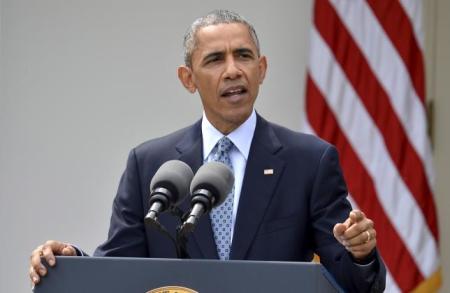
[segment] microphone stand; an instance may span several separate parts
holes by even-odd
[[[183,213],[181,209],[175,206],[169,210],[171,214],[179,218],[180,222],[176,229],[176,233],[175,244],[177,252],[177,257],[181,259],[189,259],[191,258],[187,251],[187,248],[186,248],[188,240],[186,236],[188,236],[180,233],[180,227],[181,227],[184,220],[189,213],[190,212],[188,212],[183,215]]]
[[[179,232],[181,225],[181,223],[176,230],[176,238],[174,238],[164,226],[159,222],[157,218],[151,220],[145,219],[145,225],[154,228],[170,239],[174,245],[176,250],[177,258],[182,259],[189,259],[191,258],[187,251],[186,247],[187,243],[187,239],[186,235],[182,235]],[[182,224],[184,216],[182,211],[177,207],[171,207],[169,210],[171,214],[178,218]]]
[[[179,251],[177,251],[177,255],[179,255],[179,258],[185,259],[189,259],[192,258],[188,255],[186,247],[188,241],[187,234],[183,233],[182,233],[181,229],[182,225],[181,223],[176,229],[176,237],[177,249],[179,249]]]

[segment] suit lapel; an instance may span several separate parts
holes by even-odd
[[[175,147],[180,154],[179,160],[186,162],[190,166],[195,174],[203,163],[203,149],[201,129],[201,119],[189,129],[184,137]],[[199,221],[191,238],[197,246],[204,258],[211,259],[218,258],[216,246],[215,244],[209,216],[204,215]],[[190,211],[190,200],[186,200],[182,203],[181,208],[186,211]]]
[[[284,168],[284,162],[275,155],[282,147],[279,141],[269,123],[259,116],[258,117],[257,123],[246,167],[243,184],[240,197],[232,245],[230,259],[245,259],[247,252],[250,247],[262,221],[268,206],[273,196],[276,186]]]

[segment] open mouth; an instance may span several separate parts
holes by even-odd
[[[222,97],[226,97],[239,96],[244,94],[247,93],[247,89],[243,86],[237,86],[235,87],[231,87],[224,90],[221,95]]]

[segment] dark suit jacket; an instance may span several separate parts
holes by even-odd
[[[337,152],[333,146],[313,136],[298,133],[268,122],[258,115],[256,128],[247,163],[236,220],[230,259],[288,261],[311,261],[314,252],[320,256],[322,264],[332,273],[343,288],[349,291],[366,292],[383,290],[385,282],[385,268],[377,253],[370,274],[364,273],[353,261],[350,255],[335,239],[332,232],[335,223],[344,221],[352,208],[346,199],[347,191],[339,164]],[[166,161],[176,159],[186,162],[194,172],[203,164],[202,147],[201,122],[161,138],[150,140],[133,149],[130,153],[126,169],[121,179],[117,195],[114,201],[108,240],[96,249],[95,256],[119,256],[175,258],[176,254],[172,242],[158,231],[144,226],[143,220],[149,208],[149,183],[157,170]],[[205,215],[200,221],[188,243],[187,250],[192,258],[218,259],[209,217]],[[173,234],[179,221],[166,212],[160,216],[160,222]],[[264,169],[273,169],[273,175],[264,175]],[[189,205],[187,200],[182,207],[188,211]]]

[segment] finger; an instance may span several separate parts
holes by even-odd
[[[61,255],[68,256],[76,256],[76,251],[74,247],[68,244],[65,244],[64,248],[61,251]]]
[[[43,246],[42,245],[38,247],[32,252],[32,253],[30,257],[30,269],[32,268],[37,274],[44,277],[47,271],[45,267],[42,263],[41,259],[42,255],[42,250]]]
[[[76,255],[76,250],[69,244],[57,241],[49,240],[44,244],[42,249],[43,255],[46,261],[50,266],[54,266],[56,262],[55,255],[73,256]]]
[[[362,211],[358,210],[352,210],[349,215],[349,217],[352,221],[353,223],[357,223],[363,220],[367,217],[365,215]]]
[[[346,229],[350,228],[354,223],[350,217],[346,219],[343,224],[346,226]]]
[[[74,256],[76,255],[76,251],[74,247],[69,244],[61,242],[55,241],[48,241],[48,242],[51,247],[54,254],[55,255]]]
[[[373,229],[368,229],[354,237],[350,239],[345,239],[343,242],[344,246],[351,247],[360,245],[376,239],[376,231]]]
[[[337,223],[334,227],[333,229],[333,233],[336,238],[341,236],[342,235],[343,235],[347,228],[345,224],[339,223]]]
[[[33,286],[39,283],[40,282],[40,278],[39,274],[35,271],[33,267],[30,267],[29,271],[29,275]]]
[[[334,226],[333,231],[334,235],[337,236],[338,236],[344,233],[346,229],[348,229],[351,225],[351,220],[352,219],[348,218],[342,223],[338,223]]]
[[[54,266],[56,262],[55,259],[54,251],[58,250],[57,249],[58,244],[48,241],[43,245],[42,251],[43,257],[47,263],[51,266]]]
[[[372,252],[376,245],[376,239],[373,239],[367,243],[362,244],[351,247],[346,247],[347,250],[352,254],[354,258],[358,259],[362,259],[366,257]]]
[[[376,245],[376,239],[372,239],[368,242],[357,245],[352,246],[350,247],[346,247],[347,250],[353,252],[358,252],[371,251]]]
[[[373,228],[373,221],[367,218],[363,218],[365,219],[354,224],[346,230],[342,237],[346,240],[349,240],[355,237],[357,237],[361,234],[368,230],[374,229]]]

